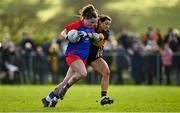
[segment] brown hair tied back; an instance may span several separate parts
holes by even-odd
[[[93,18],[97,18],[98,16],[97,10],[95,8],[92,4],[87,4],[89,5],[85,6],[81,9],[80,10],[79,12],[82,17],[88,19]]]
[[[99,21],[103,22],[107,20],[112,21],[111,17],[110,17],[107,15],[101,14],[99,17]]]

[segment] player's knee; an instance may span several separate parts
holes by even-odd
[[[81,78],[86,78],[87,74],[87,71],[85,70],[81,70],[80,75]]]
[[[110,69],[107,69],[107,72],[106,72],[109,77],[110,75]]]
[[[102,75],[104,76],[108,76],[106,77],[110,76],[110,70],[108,69],[106,69],[102,71]]]

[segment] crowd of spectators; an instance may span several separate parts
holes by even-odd
[[[104,51],[103,55],[109,66],[111,70],[111,83],[118,84],[124,84],[129,79],[135,84],[145,84],[149,85],[156,84],[163,84],[170,85],[174,83],[180,86],[180,34],[178,29],[173,28],[169,28],[167,34],[163,37],[159,27],[155,30],[150,25],[142,36],[137,33],[131,32],[125,29],[120,30],[120,36],[115,38],[112,32],[104,47]],[[22,38],[20,42],[16,44],[12,41],[11,36],[7,35],[3,38],[3,40],[0,44],[0,84],[40,84],[51,83],[56,84],[60,82],[64,77],[66,73],[67,69],[67,65],[65,61],[64,53],[67,46],[68,41],[64,39],[58,38],[53,38],[52,40],[48,40],[48,37],[45,37],[41,45],[37,45],[32,35],[27,32],[22,33]],[[84,82],[87,83],[98,83],[100,78],[96,72],[90,67],[87,67],[89,75]]]

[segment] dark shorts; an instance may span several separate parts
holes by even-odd
[[[89,65],[94,61],[99,58],[102,57],[102,51],[101,47],[98,47],[92,44],[90,48],[90,52],[87,60],[87,65]]]

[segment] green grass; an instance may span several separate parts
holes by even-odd
[[[55,86],[2,86],[1,84],[0,89],[0,112],[28,112],[26,111],[35,112],[96,112],[121,112],[119,111],[126,112],[171,112],[180,112],[180,87],[173,86],[169,87],[165,86],[109,86],[109,95],[115,100],[114,104],[105,106],[101,106],[96,100],[99,100],[100,92],[100,86],[92,85],[76,85],[72,87],[66,95],[64,100],[59,102],[56,108],[43,108],[41,102],[41,98],[48,94]]]

